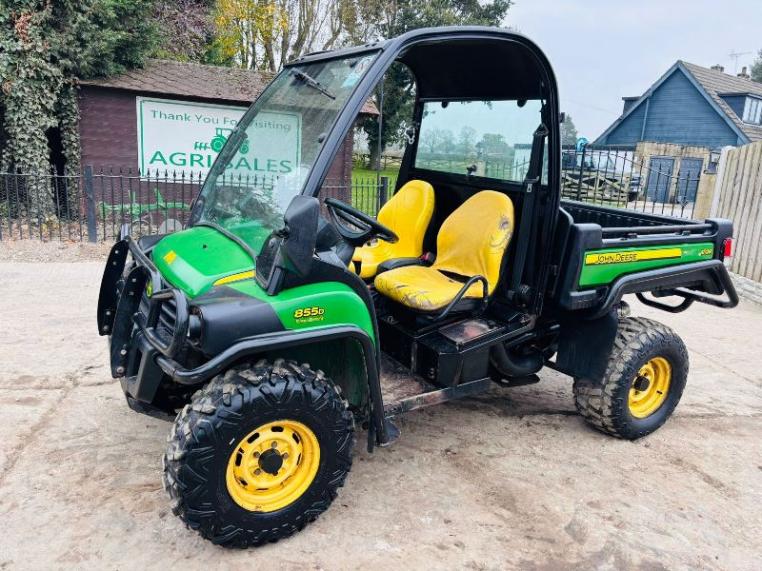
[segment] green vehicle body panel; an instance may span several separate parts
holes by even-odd
[[[216,281],[238,273],[251,271],[253,265],[250,255],[239,245],[212,228],[197,226],[165,237],[155,247],[152,254],[153,261],[163,276],[171,285],[180,289],[192,299],[210,290]],[[304,285],[286,289],[274,296],[268,296],[255,279],[250,278],[226,283],[226,286],[270,304],[284,327],[290,330],[299,330],[346,324],[357,325],[375,341],[374,327],[369,311],[362,299],[347,285],[337,282],[327,282]],[[270,232],[261,226],[251,228],[251,238],[246,241],[258,250]]]
[[[168,283],[181,290],[191,298],[195,297],[208,291],[216,281],[236,273],[252,270],[254,264],[250,255],[239,245],[213,228],[201,226],[196,226],[167,236],[157,243],[152,254],[154,264]],[[246,241],[254,252],[258,252],[271,230],[257,224],[246,224]]]
[[[714,244],[710,242],[642,247],[597,249],[585,251],[579,282],[579,287],[588,287],[608,284],[623,275],[670,266],[712,259],[714,254]]]
[[[284,290],[274,296],[268,296],[253,278],[228,284],[228,287],[261,300],[271,305],[285,328],[291,330],[300,330],[346,324],[356,325],[368,334],[371,339],[375,341],[374,327],[368,309],[362,299],[347,285],[337,282],[325,282],[303,285]]]

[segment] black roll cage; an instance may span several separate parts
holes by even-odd
[[[545,194],[539,202],[533,216],[537,224],[536,233],[541,239],[535,252],[535,259],[530,261],[538,270],[535,276],[534,295],[527,310],[536,315],[541,312],[544,291],[547,284],[553,241],[552,233],[555,228],[560,206],[560,114],[557,84],[550,62],[536,44],[524,36],[507,30],[478,26],[455,26],[418,29],[389,40],[341,50],[309,54],[289,63],[286,67],[368,53],[379,52],[366,74],[357,85],[328,132],[325,143],[320,150],[302,190],[302,195],[317,196],[334,158],[362,107],[394,61],[401,61],[417,47],[438,44],[446,48],[456,42],[485,42],[485,55],[489,55],[489,46],[505,43],[513,44],[518,48],[517,57],[523,49],[529,55],[541,82],[543,104],[543,120],[548,130],[548,137],[545,147],[548,159],[548,179],[542,190]],[[457,93],[427,93],[423,96],[416,89],[415,118],[419,126],[422,102],[428,100],[464,100],[469,98]],[[409,146],[403,158],[402,175],[409,167],[414,150]],[[514,94],[508,92],[503,97],[490,95],[493,99],[510,99]],[[454,182],[464,176],[452,175]],[[457,77],[458,70],[454,68],[453,73]],[[417,148],[417,135],[413,147]],[[410,68],[414,75],[417,70]],[[470,98],[479,99],[478,95]]]

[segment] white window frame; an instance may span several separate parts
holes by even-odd
[[[762,99],[750,96],[747,96],[745,102],[742,121],[749,124],[759,125],[762,124]]]

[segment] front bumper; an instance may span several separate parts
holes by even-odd
[[[164,374],[156,361],[159,355],[174,359],[184,348],[189,324],[188,300],[182,291],[168,286],[147,254],[136,241],[128,236],[113,245],[109,255],[101,283],[97,314],[99,335],[109,335],[111,376],[120,379],[130,407],[151,407]],[[148,295],[147,289],[150,283],[152,294]]]

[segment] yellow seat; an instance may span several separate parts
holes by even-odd
[[[446,307],[456,296],[468,278],[478,275],[486,277],[488,295],[492,294],[499,280],[503,256],[511,239],[514,223],[514,207],[509,197],[496,191],[484,190],[470,197],[443,222],[437,237],[437,259],[431,267],[407,266],[380,273],[374,280],[376,289],[385,296],[409,308],[425,312],[435,311]],[[477,282],[470,286],[462,299],[481,299],[483,295],[483,284]],[[463,278],[461,282],[452,276]]]
[[[433,187],[427,182],[420,180],[413,180],[406,182],[380,210],[377,217],[378,221],[396,233],[400,239],[394,244],[380,240],[355,249],[352,266],[354,270],[359,264],[359,275],[364,279],[372,278],[377,272],[378,265],[386,260],[410,257],[418,257],[422,255],[424,237],[433,213],[435,200]]]

